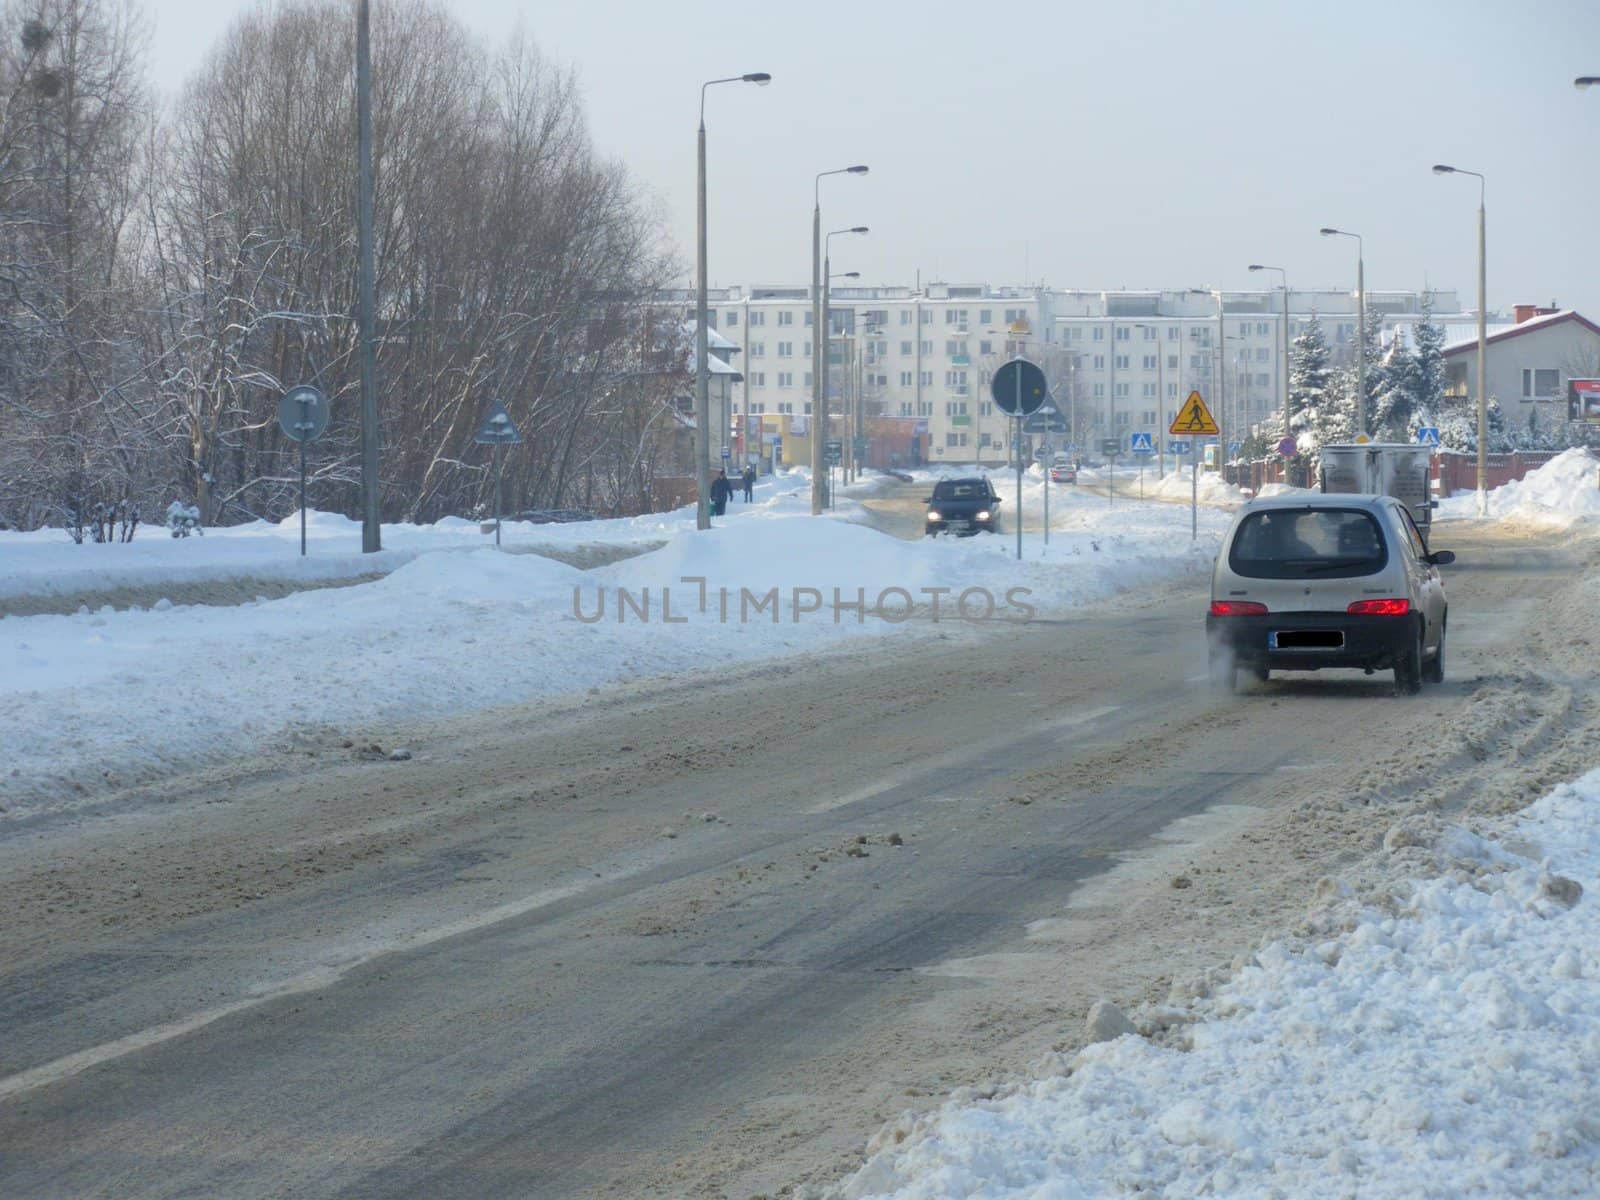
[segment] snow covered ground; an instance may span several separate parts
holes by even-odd
[[[1223,987],[1183,1008],[1140,1016],[1151,1036],[1128,1034],[1087,1047],[1064,1072],[983,1099],[957,1095],[942,1111],[886,1130],[880,1149],[843,1188],[850,1198],[1306,1197],[1600,1196],[1600,949],[1600,771],[1568,784],[1496,828],[1399,827],[1390,837],[1397,862],[1419,868],[1402,901],[1382,908],[1331,895],[1321,916],[1326,937],[1267,945]],[[872,482],[842,498],[834,521],[811,520],[805,476],[767,482],[756,505],[736,505],[709,535],[692,534],[693,512],[580,526],[508,526],[510,543],[667,544],[608,566],[580,570],[540,555],[495,553],[468,522],[384,531],[394,570],[374,582],[231,607],[179,606],[0,619],[0,807],[18,815],[66,804],[104,774],[123,779],[275,743],[298,729],[469,711],[615,682],[846,644],[862,637],[913,637],[1058,611],[1147,581],[1205,569],[1234,496],[1203,488],[1199,538],[1190,534],[1186,477],[1151,485],[1169,502],[1107,499],[1086,489],[1052,488],[1050,550],[1030,533],[1019,564],[1011,537],[901,541],[854,522]],[[116,547],[75,547],[45,535],[0,535],[0,588],[80,590],[87,571],[103,586],[233,572],[253,579],[296,559],[297,523]],[[1600,519],[1594,460],[1575,452],[1491,496],[1491,519],[1563,526]],[[316,570],[370,573],[352,523],[318,517]],[[1445,501],[1438,520],[1473,520],[1473,499]],[[1044,485],[1034,470],[1024,484],[1023,511],[1037,513]]]
[[[1592,1197],[1600,1193],[1600,1106],[1593,1065],[1600,1059],[1600,770],[1553,791],[1486,839],[1456,828],[1396,827],[1390,849],[1429,848],[1448,872],[1417,880],[1394,910],[1330,911],[1339,930],[1320,943],[1274,942],[1215,994],[1171,1015],[1167,1036],[1148,1039],[1133,1032],[1086,1047],[1066,1071],[985,1101],[959,1096],[938,1113],[881,1137],[887,1143],[842,1190],[852,1200],[932,1200],[936,1198],[1063,1200],[1126,1196],[1265,1198]]]
[[[905,637],[1027,619],[1208,565],[1223,514],[1210,512],[1209,538],[1194,539],[1165,505],[1100,504],[1087,497],[1051,508],[1055,533],[1048,554],[1031,534],[1020,564],[1008,537],[903,541],[853,522],[879,481],[865,480],[842,497],[834,520],[811,520],[808,476],[799,472],[762,485],[753,504],[736,503],[707,535],[693,533],[693,509],[635,520],[511,528],[509,541],[665,546],[585,571],[541,555],[497,553],[473,522],[385,529],[384,542],[401,561],[380,580],[229,606],[169,604],[0,619],[0,805],[16,813],[69,804],[103,780],[127,783],[196,762],[280,745],[303,729],[360,730],[375,724],[478,710],[618,683],[834,646],[865,636]],[[298,560],[298,523],[209,532],[205,539],[154,537],[125,546],[75,546],[56,534],[0,535],[0,575],[9,587],[108,588],[135,582],[147,588],[203,577],[261,579]],[[360,555],[357,524],[318,514],[315,564],[335,574],[371,572],[376,564]]]

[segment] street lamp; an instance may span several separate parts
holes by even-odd
[[[823,242],[820,217],[820,181],[823,177],[840,174],[865,175],[869,169],[865,164],[816,173],[814,182],[812,291],[814,336],[813,341],[813,395],[811,421],[812,515],[821,515],[825,495],[823,441],[826,430],[826,391],[823,378],[826,364],[825,291],[822,262]]]
[[[765,86],[771,81],[770,73],[758,72],[708,81],[702,84],[697,142],[697,277],[695,352],[696,362],[695,413],[697,448],[696,456],[697,530],[710,528],[709,487],[710,423],[708,389],[707,338],[706,155],[706,133],[704,120],[705,94],[708,87],[721,83],[742,82]]]
[[[830,371],[831,338],[829,301],[830,297],[830,281],[835,275],[831,273],[831,237],[843,234],[867,234],[870,228],[864,226],[856,226],[828,232],[824,237],[824,254],[822,304],[822,324],[817,337],[821,339],[822,391],[823,405],[820,409],[813,403],[813,418],[820,412],[822,416],[820,437],[825,438],[831,432],[828,421],[828,375]],[[845,273],[848,277],[859,277],[859,272]],[[831,485],[826,499],[831,507]],[[813,433],[813,443],[817,442],[819,435]],[[818,345],[814,337],[813,347],[814,353]]]
[[[1323,228],[1319,231],[1322,236],[1344,236],[1354,238],[1358,243],[1358,267],[1357,290],[1358,311],[1357,346],[1357,413],[1358,437],[1367,433],[1367,400],[1365,382],[1365,331],[1364,276],[1364,247],[1360,235],[1332,228]]]
[[[1247,269],[1252,272],[1267,271],[1275,271],[1279,273],[1283,295],[1283,331],[1282,335],[1283,355],[1283,430],[1285,438],[1292,438],[1292,400],[1290,388],[1289,309],[1289,294],[1285,269],[1280,267],[1260,264],[1251,264]]]
[[[1158,478],[1165,478],[1165,440],[1167,433],[1166,411],[1164,387],[1163,360],[1165,349],[1160,340],[1161,336],[1160,328],[1154,325],[1136,322],[1134,327],[1153,331],[1157,337],[1158,389],[1158,407],[1157,411],[1158,423]]]
[[[1478,211],[1478,290],[1477,359],[1477,513],[1480,518],[1487,517],[1486,466],[1487,419],[1486,386],[1486,268],[1485,177],[1480,173],[1437,163],[1431,168],[1435,174],[1461,174],[1474,176],[1480,180],[1480,203]],[[1581,77],[1574,82],[1582,88],[1595,81],[1595,77]]]

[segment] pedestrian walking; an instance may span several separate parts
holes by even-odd
[[[749,502],[753,501],[753,491],[756,479],[756,472],[753,466],[748,464],[743,472],[743,483],[744,501]]]
[[[727,478],[725,470],[719,469],[710,489],[710,502],[712,515],[720,517],[725,514],[727,505],[733,493],[732,485]]]

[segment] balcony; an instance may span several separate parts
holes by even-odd
[[[970,355],[966,354],[955,354],[950,357],[950,361],[953,366],[970,366]]]

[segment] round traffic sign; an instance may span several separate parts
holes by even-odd
[[[997,369],[991,383],[991,393],[996,407],[1009,415],[1024,416],[1034,413],[1044,404],[1047,396],[1047,384],[1042,370],[1035,364],[1025,359],[1017,358],[1009,361]]]
[[[1285,437],[1278,443],[1277,448],[1278,452],[1284,457],[1293,457],[1297,451],[1297,443],[1293,437]]]
[[[311,441],[320,437],[329,423],[330,407],[326,396],[317,388],[311,385],[299,385],[286,392],[280,400],[280,425],[285,435],[295,441]]]

